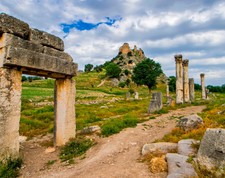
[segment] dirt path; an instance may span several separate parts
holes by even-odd
[[[166,173],[154,174],[150,173],[146,164],[139,161],[141,148],[146,143],[150,143],[161,138],[175,127],[177,117],[201,112],[204,106],[192,106],[167,113],[160,116],[155,119],[139,124],[134,128],[129,128],[124,130],[118,134],[105,138],[97,138],[98,144],[90,149],[86,154],[85,158],[70,166],[63,166],[59,161],[57,162],[49,168],[43,167],[43,164],[50,160],[58,159],[57,158],[58,151],[53,153],[45,154],[42,146],[35,149],[29,148],[29,143],[25,143],[23,151],[25,156],[25,167],[22,171],[22,177],[36,177],[47,178],[51,177],[66,178],[127,178],[167,177]]]

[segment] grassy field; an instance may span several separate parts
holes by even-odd
[[[97,87],[102,81],[104,76],[104,72],[99,73],[95,72],[91,72],[89,73],[84,73],[80,74],[75,78],[76,82],[76,126],[78,131],[90,125],[99,125],[102,129],[102,133],[104,136],[108,136],[112,134],[117,133],[124,128],[133,126],[139,122],[142,122],[150,118],[154,118],[154,115],[147,114],[147,111],[151,96],[149,94],[147,87],[143,86],[137,87],[134,83],[129,87],[124,88],[114,87],[111,86],[111,82],[106,80],[102,86]],[[50,79],[42,80],[30,82],[24,82],[22,89],[22,104],[20,126],[20,134],[30,137],[36,136],[41,134],[44,135],[49,132],[53,132],[54,114],[54,80]],[[224,126],[224,118],[220,114],[221,118],[215,121],[215,112],[225,109],[221,106],[224,101],[224,95],[220,94],[212,95],[214,99],[208,106],[206,111],[201,114],[203,118],[207,121],[207,127],[210,126]],[[183,133],[179,130],[174,130],[172,134],[164,137],[164,141],[177,141],[181,138],[191,137],[195,136],[196,137],[201,138],[201,134],[191,133],[189,134]],[[166,104],[166,99],[165,95],[166,87],[162,82],[154,91],[161,91],[163,94],[163,103]],[[140,100],[134,100],[134,96],[132,94],[130,100],[126,100],[125,96],[128,91],[132,92],[138,91]],[[172,107],[166,106],[160,111],[154,114],[160,114],[167,113],[169,110],[187,106],[188,104],[180,106]],[[200,92],[196,92],[196,102],[193,104],[199,104],[204,103],[200,98]],[[214,125],[208,124],[209,120],[213,120]],[[128,124],[129,120],[131,120],[132,124]],[[170,95],[175,98],[173,93]],[[204,131],[203,127],[201,133]],[[106,131],[107,128],[110,131]]]

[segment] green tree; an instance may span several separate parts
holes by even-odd
[[[172,93],[173,92],[176,90],[176,77],[174,76],[170,76],[169,79],[169,89]]]
[[[121,70],[119,66],[114,63],[109,63],[111,64],[106,65],[105,70],[106,68],[106,75],[111,78],[119,78],[119,76],[121,72]]]
[[[85,67],[84,71],[86,72],[90,72],[92,70],[93,66],[92,64],[86,64]]]
[[[22,82],[27,81],[28,80],[26,76],[22,76]]]
[[[161,65],[153,60],[148,58],[146,58],[134,68],[133,72],[132,79],[137,85],[145,85],[148,87],[149,91],[149,93],[154,86],[155,88],[157,83],[156,81],[157,77],[162,73]]]
[[[101,72],[103,69],[103,65],[98,65],[94,67],[94,70],[97,72]]]

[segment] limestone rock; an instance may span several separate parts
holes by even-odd
[[[55,152],[56,150],[56,148],[54,147],[48,147],[45,151],[46,154],[49,153]]]
[[[178,122],[177,127],[178,127],[184,130],[184,131],[188,131],[198,128],[202,123],[203,125],[203,121],[202,118],[195,114],[196,115],[191,115],[182,117]]]
[[[128,52],[132,52],[131,51],[130,47],[128,43],[124,43],[119,49],[119,53],[123,54],[127,54]]]
[[[100,131],[101,129],[98,125],[94,125],[94,126],[85,127],[81,132],[83,134],[88,134]]]
[[[139,93],[138,92],[134,92],[134,99],[137,100],[139,99]]]
[[[42,44],[42,45],[51,47],[59,50],[62,51],[64,50],[64,43],[60,38],[46,32],[41,31],[36,29],[30,29],[29,40],[35,43]]]
[[[116,78],[112,78],[111,81],[113,86],[118,86],[119,82],[120,81]]]
[[[180,154],[186,156],[191,156],[196,154],[196,150],[192,147],[192,144],[197,144],[198,142],[197,140],[191,139],[183,139],[185,140],[180,140],[178,143],[178,154]]]
[[[152,98],[148,109],[148,113],[152,113],[161,109],[162,109],[162,93],[160,92],[154,92],[156,93],[152,93]]]
[[[175,152],[173,151],[177,150],[177,143],[160,142],[159,142],[157,143],[145,144],[142,149],[142,155],[149,154],[147,153],[152,153],[158,151],[164,153]]]
[[[28,39],[29,31],[29,25],[26,23],[16,18],[3,13],[1,13],[0,16],[0,34],[3,33],[10,33],[23,38],[26,39]]]
[[[205,133],[201,142],[199,150],[198,149],[197,160],[198,162],[201,167],[204,167],[208,170],[224,168],[225,166],[225,129],[210,129],[208,128]],[[220,169],[222,170],[225,176],[225,170]]]
[[[167,153],[166,156],[167,161],[168,165],[168,176],[169,178],[180,177],[180,178],[187,177],[197,177],[197,174],[194,169],[192,165],[193,164],[191,164],[187,162],[188,156],[181,155],[174,153]]]
[[[27,137],[25,136],[19,136],[19,143],[22,143],[26,141],[27,139]]]

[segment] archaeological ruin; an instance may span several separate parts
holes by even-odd
[[[189,92],[189,83],[188,72],[188,68],[189,60],[187,59],[185,60],[183,60],[183,96],[184,102],[187,102],[185,103],[189,102],[190,98],[189,100],[190,97],[188,96],[190,95]]]
[[[203,73],[200,74],[201,82],[202,95],[202,99],[206,99],[206,95],[205,82],[205,74]]]
[[[180,54],[173,56],[175,57],[176,67],[176,103],[178,104],[182,104],[183,102],[183,77],[182,62],[182,55]]]
[[[72,57],[68,54],[64,52],[64,43],[60,38],[45,32],[35,29],[30,28],[28,24],[18,19],[2,13],[0,16],[0,104],[0,160],[10,157],[19,157],[19,126],[21,107],[21,98],[22,84],[21,80],[22,74],[27,74],[53,78],[55,79],[54,100],[55,119],[54,140],[55,146],[64,145],[70,138],[75,137],[75,81],[71,78],[76,75],[77,69],[77,64],[73,63]]]

